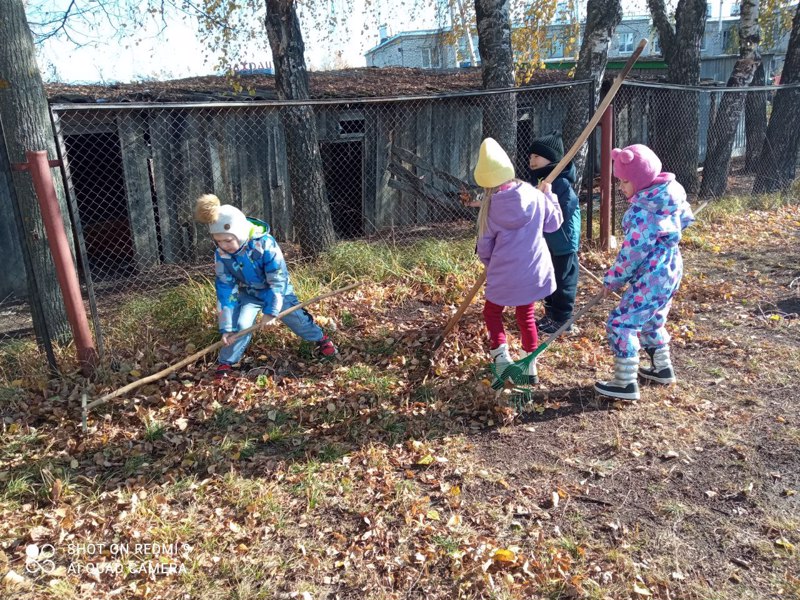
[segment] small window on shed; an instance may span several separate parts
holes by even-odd
[[[365,129],[363,118],[355,118],[351,119],[341,119],[339,122],[339,135],[342,137],[349,137],[358,136],[364,133]]]

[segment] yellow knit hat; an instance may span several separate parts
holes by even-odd
[[[496,187],[515,178],[515,171],[512,162],[501,146],[492,138],[485,138],[480,147],[478,162],[474,170],[474,179],[479,186],[486,188]]]

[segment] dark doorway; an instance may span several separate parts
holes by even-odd
[[[363,142],[359,140],[343,142],[321,142],[320,146],[324,169],[325,180],[335,233],[341,239],[361,237],[364,233],[363,218]]]
[[[91,272],[94,277],[112,277],[130,274],[134,266],[134,250],[125,195],[124,178],[119,139],[116,133],[107,132],[65,136],[66,151],[73,187],[77,202]]]
[[[528,149],[535,136],[531,116],[531,108],[521,108],[518,110],[517,133],[516,162],[515,167],[517,176],[522,179],[528,180],[529,176],[529,158]]]

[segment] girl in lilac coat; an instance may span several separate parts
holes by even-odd
[[[614,173],[630,205],[623,218],[624,239],[615,262],[603,278],[607,295],[629,284],[617,308],[612,311],[607,322],[608,339],[615,356],[614,379],[596,382],[594,390],[603,395],[624,400],[636,400],[640,398],[637,376],[662,384],[670,384],[676,381],[670,357],[669,345],[670,337],[665,325],[672,299],[680,284],[683,271],[683,263],[679,246],[683,230],[695,220],[684,189],[675,179],[674,174],[661,172],[662,163],[648,146],[637,144],[621,149],[613,149]],[[639,355],[640,343],[649,357],[650,365],[639,369]]]
[[[527,183],[517,179],[510,159],[494,139],[488,138],[483,141],[474,174],[476,182],[485,189],[478,218],[478,237],[477,252],[486,269],[487,279],[483,313],[490,340],[491,353],[496,373],[501,374],[513,361],[508,349],[502,319],[503,309],[507,306],[516,306],[516,318],[519,326],[524,357],[537,348],[538,338],[534,315],[534,302],[550,295],[555,291],[556,285],[551,257],[543,233],[554,232],[561,227],[563,219],[560,205],[549,184],[542,184],[538,190]],[[531,383],[539,382],[534,360],[529,367],[528,378]]]

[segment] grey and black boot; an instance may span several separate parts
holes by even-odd
[[[623,400],[633,401],[640,399],[640,393],[637,378],[637,374],[639,361],[638,356],[634,357],[615,357],[614,378],[608,381],[597,381],[594,387],[595,391],[602,395]]]
[[[643,378],[661,384],[672,384],[676,382],[674,371],[671,363],[669,345],[657,347],[646,347],[645,350],[650,359],[651,366],[639,367],[639,375]]]

